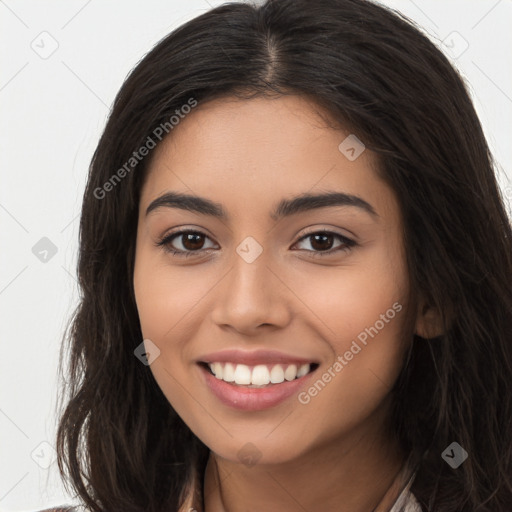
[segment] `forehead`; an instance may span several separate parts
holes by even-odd
[[[374,202],[376,209],[387,209],[393,193],[375,172],[376,160],[369,150],[365,149],[355,160],[350,160],[340,148],[344,141],[353,136],[349,131],[328,126],[325,118],[330,116],[311,100],[300,96],[280,96],[273,98],[255,98],[248,100],[233,98],[220,98],[201,104],[181,119],[171,132],[156,148],[142,192],[141,207],[147,206],[150,201],[168,189],[210,197],[241,211],[259,210],[267,203],[274,204],[284,196],[293,196],[301,193],[325,190],[335,190],[365,197],[368,202]]]
[[[270,98],[258,97],[248,100],[243,100],[232,97],[221,98],[201,103],[188,114],[182,117],[172,131],[159,145],[156,151],[156,158],[166,159],[171,151],[180,153],[180,160],[184,160],[186,156],[197,157],[202,149],[207,151],[212,161],[218,158],[230,158],[242,157],[249,162],[254,161],[256,157],[277,156],[276,149],[284,156],[287,149],[298,153],[305,142],[310,143],[326,131],[324,116],[329,115],[311,100],[297,95]],[[195,151],[191,154],[192,147]]]

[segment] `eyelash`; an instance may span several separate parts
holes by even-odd
[[[317,230],[304,235],[295,243],[298,243],[314,235],[332,235],[340,240],[344,244],[334,249],[330,249],[326,251],[317,251],[302,249],[312,253],[312,257],[323,257],[327,255],[331,255],[339,251],[349,251],[358,244],[354,241],[338,233],[324,230]],[[166,252],[178,257],[188,257],[196,255],[205,249],[201,249],[196,251],[185,251],[172,248],[170,244],[176,237],[186,234],[198,234],[209,238],[206,234],[195,230],[184,230],[175,232],[163,237],[155,245]]]

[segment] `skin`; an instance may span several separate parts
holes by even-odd
[[[314,102],[298,96],[241,100],[233,98],[210,101],[195,108],[155,150],[141,193],[134,274],[135,293],[143,336],[159,347],[160,354],[149,367],[163,393],[188,426],[212,450],[204,481],[206,512],[279,510],[285,512],[324,510],[367,512],[379,504],[401,467],[405,456],[386,428],[390,402],[389,392],[402,367],[404,354],[413,333],[426,333],[431,314],[423,303],[411,303],[403,242],[401,214],[393,191],[376,176],[374,155],[367,148],[354,162],[347,159],[337,147],[350,132],[328,127],[318,115]],[[264,411],[239,411],[221,403],[206,386],[196,360],[201,354],[224,349],[273,349],[319,361],[318,376],[327,370],[364,329],[374,324],[396,302],[403,307],[306,406],[293,397]],[[296,214],[274,221],[268,214],[280,200],[305,193],[316,193],[334,191],[354,194],[372,205],[378,217],[354,206],[330,206]],[[167,191],[195,194],[221,204],[231,218],[223,221],[212,216],[163,206],[146,215],[148,204]],[[172,242],[173,248],[199,252],[188,258],[173,255],[154,245],[166,235],[184,227],[207,235],[194,246],[178,235]],[[248,235],[254,238],[264,250],[256,260],[248,264],[235,250]],[[315,257],[323,248],[304,234],[333,231],[331,254]],[[255,465],[243,464],[237,453],[249,442],[257,448],[260,458]],[[336,233],[358,242],[354,247],[334,252],[343,242]]]

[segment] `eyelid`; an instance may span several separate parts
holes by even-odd
[[[306,236],[319,233],[325,233],[330,234],[337,235],[345,239],[350,240],[350,235],[346,235],[342,233],[335,230],[337,228],[328,227],[324,227],[312,226],[314,227],[309,227],[303,232],[298,240],[302,240]],[[352,234],[352,236],[356,236]]]
[[[343,227],[343,231],[342,233],[341,228],[327,225],[317,225],[305,227],[302,233],[301,238],[305,236],[321,232],[326,233],[337,235],[347,240],[352,241],[357,244],[360,239],[355,233]],[[347,234],[343,233],[346,232]]]

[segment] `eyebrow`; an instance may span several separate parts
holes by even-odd
[[[270,214],[270,218],[276,221],[288,216],[321,208],[337,206],[345,206],[356,207],[369,214],[375,219],[379,217],[373,206],[358,196],[340,192],[331,191],[319,194],[312,194],[306,193],[287,199],[282,199],[275,207]],[[146,211],[146,215],[160,207],[176,208],[205,215],[209,215],[224,221],[229,221],[230,217],[220,204],[203,197],[176,192],[167,192],[151,202]]]

